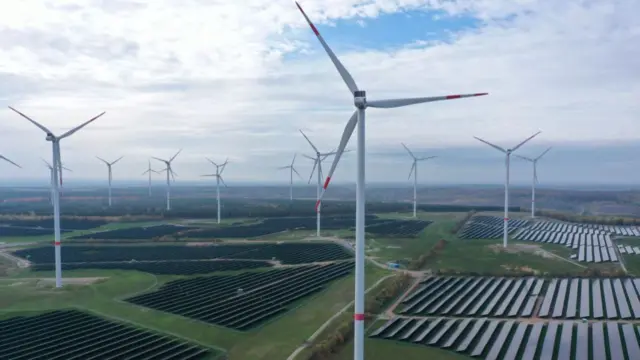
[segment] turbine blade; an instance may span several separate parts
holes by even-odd
[[[299,130],[300,132],[308,142],[317,154],[319,151],[306,135],[302,130]]]
[[[514,156],[524,160],[533,162],[534,160],[528,157],[519,155],[517,154],[513,154]]]
[[[310,175],[308,182],[310,184],[312,178],[317,166],[319,162],[319,159],[314,159],[314,163],[311,174]]]
[[[347,123],[344,131],[336,154],[329,172],[326,178],[320,198],[316,201],[316,210],[317,212],[324,194],[328,186],[332,176],[336,169],[339,161],[355,129],[358,119],[358,111],[357,109]]]
[[[316,158],[311,157],[305,154],[302,155],[302,156],[311,160],[314,160],[315,162]]]
[[[217,167],[218,165],[209,158],[207,157],[205,157],[210,163]]]
[[[416,159],[415,155],[412,153],[404,143],[401,143],[402,145],[410,155],[413,159]]]
[[[74,172],[72,170],[64,166],[62,166],[62,169],[70,172]]]
[[[155,157],[150,157],[153,159],[157,159],[155,160],[161,161],[165,163],[169,163],[167,162],[169,161]]]
[[[275,168],[279,170],[291,168],[291,166],[283,166],[281,167]]]
[[[204,174],[206,175],[201,175],[199,176],[206,177],[210,177],[217,176],[217,174]]]
[[[295,162],[297,155],[297,153],[295,153],[292,161],[291,166],[293,166]]]
[[[321,44],[324,49],[330,58],[340,75],[352,94],[359,90],[353,78],[352,77],[327,44],[314,25],[304,11],[297,1],[296,4],[297,6]]]
[[[149,169],[145,171],[140,175],[144,175],[150,172],[150,169]]]
[[[0,154],[0,159],[2,159],[10,163],[19,168],[21,168],[21,166],[7,158],[1,155]]]
[[[113,165],[122,159],[124,156],[121,156],[121,157],[111,163],[110,165]]]
[[[303,180],[303,178],[294,167],[291,167],[292,171],[296,173],[301,180]]]
[[[225,169],[227,164],[228,164],[228,159],[226,159],[224,163],[221,166],[221,168],[219,172],[219,175],[221,175]]]
[[[441,96],[431,97],[409,98],[367,101],[367,106],[375,108],[394,108],[417,104],[422,103],[456,99],[472,97],[483,96],[488,95],[488,93],[476,93],[472,94],[464,94]]]
[[[474,136],[474,138],[496,149],[504,153],[507,153],[507,151],[503,148],[499,146],[493,144],[480,138]]]
[[[110,165],[109,162],[108,162],[105,160],[97,156],[95,157],[100,160],[106,164],[108,166]]]
[[[181,153],[182,149],[181,149],[168,161],[170,162],[172,161]]]
[[[107,112],[103,112],[89,120],[74,128],[70,130],[58,137],[60,139],[62,139],[72,135],[74,133],[96,120],[105,114]]]
[[[535,160],[539,160],[541,158],[550,150],[551,150],[552,147],[550,147],[546,149],[542,154],[538,156]]]
[[[526,139],[519,144],[511,150],[513,152],[526,143],[535,137],[542,132],[540,131],[538,131],[538,132]]]
[[[408,176],[408,179],[410,179],[416,166],[416,162],[415,160],[412,164],[412,166],[410,170],[410,172]]]
[[[428,156],[430,157],[426,157],[415,159],[418,161],[423,161],[433,159],[439,157],[437,156]]]
[[[223,176],[218,175],[218,177],[223,184],[226,188],[228,187],[226,183],[224,181],[222,177]]]
[[[9,109],[10,109],[18,114],[42,130],[46,133],[48,134],[52,134],[52,132],[47,128],[37,122],[21,112],[10,106],[9,105]]]
[[[47,162],[47,161],[42,158],[40,159],[45,163],[47,167],[51,169],[52,168],[51,164]]]

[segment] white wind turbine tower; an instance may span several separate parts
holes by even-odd
[[[532,163],[533,167],[532,191],[531,210],[531,217],[535,219],[535,196],[536,184],[538,183],[537,170],[537,163],[552,147],[547,148],[542,154],[535,158],[531,158],[515,154],[515,156],[528,161]]]
[[[101,158],[96,156],[96,158],[97,158],[103,162],[104,162],[108,169],[108,206],[111,207],[112,203],[112,166],[117,163],[117,162],[123,158],[123,156],[122,156],[114,161],[113,162],[109,162]]]
[[[505,149],[501,147],[488,142],[480,138],[474,136],[474,138],[498,150],[505,154],[505,162],[506,172],[505,185],[504,208],[503,238],[503,247],[507,248],[508,234],[508,223],[509,219],[508,215],[509,199],[509,191],[510,161],[510,157],[512,153],[539,134],[542,131],[539,131],[523,141],[513,148],[511,149]]]
[[[207,174],[201,176],[212,177],[216,177],[216,188],[217,210],[217,223],[219,224],[221,220],[221,212],[220,191],[220,181],[226,188],[227,186],[223,179],[221,175],[225,168],[228,163],[228,159],[225,160],[225,162],[219,165],[214,162],[208,158],[205,158],[216,167],[216,174]]]
[[[322,161],[326,159],[328,156],[335,155],[336,152],[321,153],[317,148],[304,133],[301,129],[300,132],[312,147],[316,155],[315,157],[311,157],[307,155],[302,155],[305,157],[314,161],[313,167],[308,183],[310,183],[317,166],[317,202],[316,206],[317,220],[317,237],[320,237],[321,223],[321,208],[320,204],[322,185]]]
[[[2,155],[0,155],[0,160],[3,160],[14,165],[15,166],[19,168],[21,168],[21,166],[9,159]]]
[[[166,168],[159,171],[166,171],[166,177],[167,187],[166,192],[167,210],[171,210],[170,195],[171,188],[171,184],[170,180],[173,179],[175,182],[175,173],[171,167],[171,163],[178,155],[182,150],[181,148],[175,155],[168,160],[161,159],[156,157],[152,157],[152,158],[165,163]]]
[[[417,216],[417,163],[420,161],[424,161],[438,157],[434,156],[418,158],[412,153],[404,143],[401,144],[406,150],[412,158],[413,160],[412,166],[409,175],[410,179],[412,174],[414,175],[413,194],[413,217],[416,218]]]
[[[54,202],[54,174],[55,172],[53,166],[45,160],[43,158],[42,160],[49,169],[50,171],[50,179],[51,195],[51,199],[50,199],[52,206]],[[62,170],[66,170],[71,172],[72,171],[64,166],[62,166]]]
[[[316,28],[296,1],[296,4],[344,81],[353,97],[356,110],[351,117],[346,126],[338,149],[331,168],[323,186],[323,194],[327,187],[343,152],[357,124],[358,126],[357,169],[357,197],[356,216],[356,261],[355,270],[356,276],[355,295],[354,360],[362,360],[364,356],[364,298],[365,284],[364,280],[365,258],[364,234],[365,222],[365,111],[366,107],[383,108],[393,108],[429,102],[487,95],[487,93],[480,93],[464,95],[455,95],[432,97],[398,99],[390,100],[379,100],[367,101],[366,92],[358,88],[354,80],[326,43]],[[320,203],[322,194],[317,202],[316,209]]]
[[[78,126],[66,132],[59,136],[55,136],[50,130],[24,114],[13,108],[9,107],[12,110],[42,130],[47,134],[46,140],[52,142],[52,152],[53,168],[59,170],[54,172],[53,186],[54,194],[54,200],[53,204],[54,210],[54,238],[55,260],[56,286],[58,288],[62,287],[61,252],[60,210],[59,191],[59,187],[58,178],[62,185],[62,167],[60,145],[60,141],[65,138],[70,136],[79,130],[100,117],[106,113],[103,112]]]
[[[157,174],[161,173],[157,171],[152,169],[150,164],[150,160],[148,160],[148,168],[144,173],[143,171],[142,175],[148,174],[148,189],[149,197],[151,197],[151,173],[155,173]]]
[[[297,154],[294,154],[293,160],[292,161],[290,165],[277,168],[280,170],[285,169],[290,169],[290,201],[293,201],[293,174],[294,172],[303,180],[301,176],[298,172],[294,167],[294,165]]]

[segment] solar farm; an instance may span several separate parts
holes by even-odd
[[[462,239],[490,239],[501,238],[503,235],[503,224],[504,220],[501,218],[493,216],[481,215],[476,215],[469,219],[460,230],[457,236]],[[516,219],[509,220],[509,234],[515,233],[518,229],[528,224],[528,220]]]

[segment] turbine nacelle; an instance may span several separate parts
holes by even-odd
[[[354,105],[359,109],[365,109],[367,106],[366,95],[366,91],[362,90],[356,90],[358,91],[354,91],[353,96],[354,94]]]

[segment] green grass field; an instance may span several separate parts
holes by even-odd
[[[426,346],[390,340],[376,339],[365,338],[365,358],[368,360],[386,360],[390,359],[405,360],[471,360],[472,358],[454,352]],[[353,359],[353,344],[351,341],[337,354],[331,360],[349,360]]]

